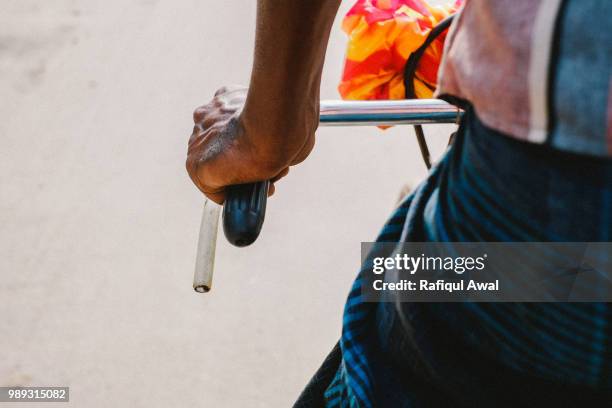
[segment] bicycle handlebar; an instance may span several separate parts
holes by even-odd
[[[458,108],[441,100],[431,99],[419,100],[363,101],[321,101],[320,108],[320,126],[354,126],[391,125],[408,124],[412,125],[457,123],[462,113]],[[248,246],[256,240],[264,222],[269,181],[230,186],[227,190],[223,211],[223,227],[225,235],[229,242],[238,247]]]

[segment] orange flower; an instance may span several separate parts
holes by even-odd
[[[343,99],[369,100],[374,99],[403,99],[405,95],[403,80],[404,66],[410,54],[422,45],[431,29],[442,20],[457,10],[463,0],[449,0],[448,4],[441,6],[432,6],[425,0],[358,0],[356,4],[351,8],[343,20],[342,27],[349,37],[343,75],[338,89]],[[439,37],[431,44],[423,55],[415,76],[415,91],[417,98],[431,98],[437,82],[437,73],[442,55],[445,34]]]

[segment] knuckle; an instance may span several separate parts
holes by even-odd
[[[194,123],[197,123],[203,120],[206,115],[206,111],[204,107],[199,107],[195,109],[193,113],[193,119]]]
[[[222,94],[227,92],[228,91],[228,87],[226,86],[222,86],[215,92],[214,96],[218,96]]]
[[[215,106],[214,101],[198,107],[194,110],[193,115],[194,122],[197,123],[201,121],[209,115],[211,114],[211,113],[215,108]]]

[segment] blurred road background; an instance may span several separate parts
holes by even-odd
[[[360,241],[373,240],[393,206],[403,183],[414,183],[426,174],[411,129],[404,127],[381,131],[375,128],[323,128],[318,133],[317,145],[311,157],[277,185],[277,195],[269,201],[268,216],[261,238],[251,248],[235,249],[220,239],[213,290],[208,296],[194,293],[191,286],[202,199],[185,174],[184,161],[193,108],[209,99],[221,84],[247,84],[250,70],[256,1],[175,0],[91,0],[0,0],[0,376],[0,385],[69,386],[71,402],[60,406],[91,407],[289,407],[340,335],[342,306],[359,264]],[[341,73],[345,42],[338,18],[333,30],[322,84],[322,99],[339,98],[335,88]],[[449,128],[427,128],[437,153],[443,148]]]

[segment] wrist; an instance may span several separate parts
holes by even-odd
[[[292,105],[290,101],[283,105],[270,106],[271,104],[262,103],[255,106],[249,105],[248,98],[245,107],[240,116],[240,121],[244,131],[245,140],[260,164],[279,171],[290,165],[308,142],[312,138],[318,125],[319,117],[318,102],[309,104],[302,102],[297,105]]]

